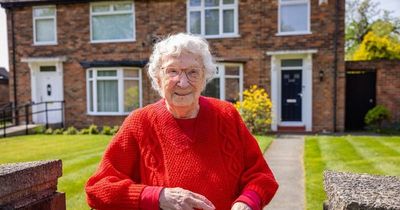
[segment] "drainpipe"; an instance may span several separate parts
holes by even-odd
[[[337,92],[338,64],[337,66],[338,58],[338,43],[339,23],[340,0],[336,0],[335,11],[335,21],[334,40],[334,47],[333,45],[334,53],[334,67],[333,65],[334,73],[333,92],[333,132],[337,132]]]
[[[15,115],[16,125],[19,125],[18,111],[17,106],[18,108],[17,93],[17,87],[16,68],[16,48],[15,37],[14,18],[14,12],[12,7],[10,7],[8,8],[11,14],[11,27],[12,37],[11,35],[12,41],[12,51],[13,49],[12,59],[13,75],[13,89],[14,95],[13,93],[14,99]]]

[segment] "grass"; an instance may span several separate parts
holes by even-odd
[[[326,197],[323,187],[323,170],[330,170],[360,173],[366,173],[380,175],[385,175],[400,176],[400,136],[392,137],[348,136],[338,137],[317,136],[306,138],[304,162],[305,166],[306,184],[306,194],[307,210],[317,210],[322,209],[322,204]]]
[[[31,135],[27,136],[23,136],[0,139],[0,164],[7,163],[30,161],[40,160],[61,159],[63,163],[63,175],[59,180],[58,191],[66,193],[67,203],[67,209],[79,210],[84,209],[89,209],[86,203],[86,198],[84,190],[84,185],[89,177],[96,169],[104,150],[111,138],[110,136],[98,135]],[[261,150],[265,151],[273,139],[272,137],[258,136],[257,137]]]

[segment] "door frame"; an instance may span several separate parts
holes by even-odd
[[[278,131],[278,126],[291,126],[295,127],[300,126],[304,126],[306,131],[312,131],[312,74],[313,70],[312,65],[312,54],[317,53],[317,50],[310,49],[310,50],[277,51],[267,52],[267,55],[271,56],[271,65],[270,69],[271,81],[271,90],[272,112],[272,116],[271,131]],[[303,95],[302,100],[302,110],[301,112],[302,120],[297,122],[285,122],[281,120],[281,100],[282,90],[281,77],[282,73],[281,60],[285,59],[303,59],[303,64],[301,69],[302,71],[302,91]],[[295,68],[299,69],[298,67]]]

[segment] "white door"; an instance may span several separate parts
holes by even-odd
[[[56,66],[40,66],[36,75],[36,96],[34,101],[36,105],[33,106],[33,112],[40,112],[33,115],[33,119],[34,123],[38,123],[45,124],[46,122],[50,124],[61,123],[63,114],[62,105],[63,96],[62,91],[62,79],[61,72],[57,71]],[[45,113],[47,109],[47,114]]]

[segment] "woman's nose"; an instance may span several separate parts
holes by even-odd
[[[183,73],[180,75],[179,76],[177,85],[182,88],[185,88],[189,86],[190,84],[188,79],[186,73]]]

